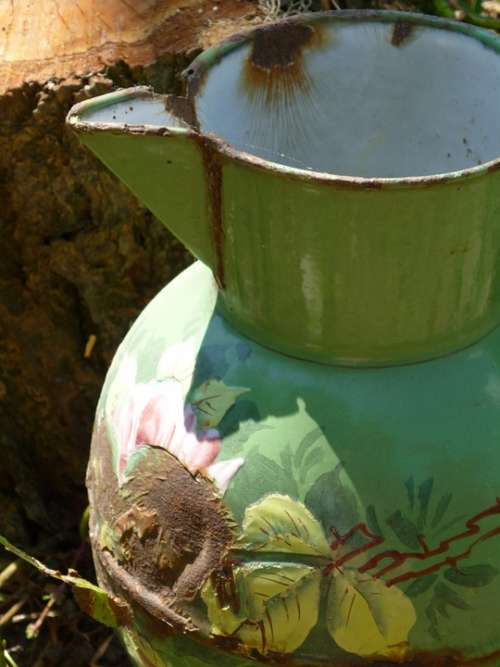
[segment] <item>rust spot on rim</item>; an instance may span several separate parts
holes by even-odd
[[[244,65],[242,82],[244,90],[252,98],[261,95],[266,106],[288,102],[297,92],[307,92],[312,86],[303,63],[303,55],[305,48],[319,48],[325,43],[325,35],[324,28],[319,24],[313,26],[295,21],[283,21],[258,30],[253,34],[251,52]]]
[[[268,70],[275,68],[283,68],[291,66],[299,59],[303,50],[311,41],[314,35],[314,29],[310,26],[303,23],[289,23],[285,22],[272,25],[255,32],[252,41],[252,50],[250,58],[252,65],[261,69]]]
[[[397,20],[394,24],[392,31],[391,44],[394,46],[398,47],[408,40],[414,30],[415,26],[414,24],[401,20]]]

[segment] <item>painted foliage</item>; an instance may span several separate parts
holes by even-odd
[[[187,400],[195,369],[196,351],[190,340],[170,347],[161,357],[157,366],[155,378],[147,382],[137,382],[137,359],[128,355],[122,360],[107,397],[106,413],[116,444],[117,473],[121,482],[125,481],[134,454],[141,448],[150,445],[163,448],[178,458],[192,474],[203,472],[213,481],[221,492],[225,491],[231,479],[243,462],[241,456],[221,463],[219,459],[222,444],[220,435],[216,427],[240,395],[249,389],[237,387],[228,387],[219,379],[209,379],[197,386]]]
[[[150,457],[151,446],[169,451],[193,476],[211,481],[214,494],[224,499],[234,540],[219,567],[210,573],[202,584],[199,601],[207,619],[212,637],[230,641],[230,647],[241,655],[270,661],[285,655],[305,656],[316,652],[318,637],[326,635],[339,651],[364,658],[400,661],[412,655],[412,631],[421,626],[439,644],[442,624],[455,612],[474,614],[474,605],[468,593],[489,586],[499,574],[494,564],[473,559],[475,550],[499,534],[500,500],[471,515],[456,513],[453,493],[438,489],[432,476],[420,481],[410,474],[400,485],[400,507],[361,502],[343,463],[336,458],[328,436],[306,413],[304,401],[298,400],[286,443],[280,440],[280,420],[262,416],[251,389],[235,385],[228,379],[235,367],[244,366],[251,353],[251,346],[243,343],[206,346],[198,353],[190,339],[163,352],[157,364],[153,380],[138,381],[137,362],[130,355],[123,358],[107,394],[104,411],[114,446],[115,471],[121,489],[126,490],[141,457]],[[155,665],[157,652],[143,643],[140,653]]]

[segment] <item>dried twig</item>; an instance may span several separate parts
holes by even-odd
[[[12,562],[0,572],[0,589],[18,572],[21,562],[20,560],[16,560]]]
[[[21,599],[16,602],[12,607],[0,617],[0,627],[4,626],[10,622],[12,618],[16,615],[29,599],[31,595],[24,595]]]
[[[91,660],[89,667],[99,667],[98,662],[105,654],[109,647],[114,635],[110,634],[99,646]]]
[[[26,629],[26,635],[29,640],[37,637],[44,622],[49,615],[49,613],[54,605],[60,598],[66,584],[62,583],[55,592],[51,594],[44,608],[37,618],[35,622],[29,624]]]

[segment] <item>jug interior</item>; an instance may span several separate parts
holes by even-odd
[[[289,167],[356,177],[415,177],[460,170],[478,165],[500,156],[500,57],[496,50],[465,34],[432,26],[375,21],[325,19],[308,25],[297,21],[289,32],[270,29],[226,54],[208,70],[197,96],[196,110],[202,133],[215,133],[237,149]]]

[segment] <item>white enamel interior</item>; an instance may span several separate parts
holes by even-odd
[[[79,120],[87,123],[113,125],[120,127],[124,125],[145,125],[153,127],[186,127],[185,123],[181,122],[166,110],[164,100],[161,96],[155,97],[145,94],[112,103],[108,102],[101,106],[97,105],[91,106],[81,114],[79,114]]]
[[[202,132],[216,134],[238,149],[278,163],[298,168],[355,177],[406,177],[432,175],[469,168],[500,157],[500,55],[472,37],[443,29],[415,25],[409,38],[398,47],[391,44],[393,23],[357,21],[325,22],[326,44],[320,49],[305,50],[303,62],[309,90],[275,97],[272,105],[267,102],[262,88],[249,90],[243,75],[245,60],[250,57],[251,45],[244,44],[223,57],[209,69],[206,80],[197,99],[197,110]]]

